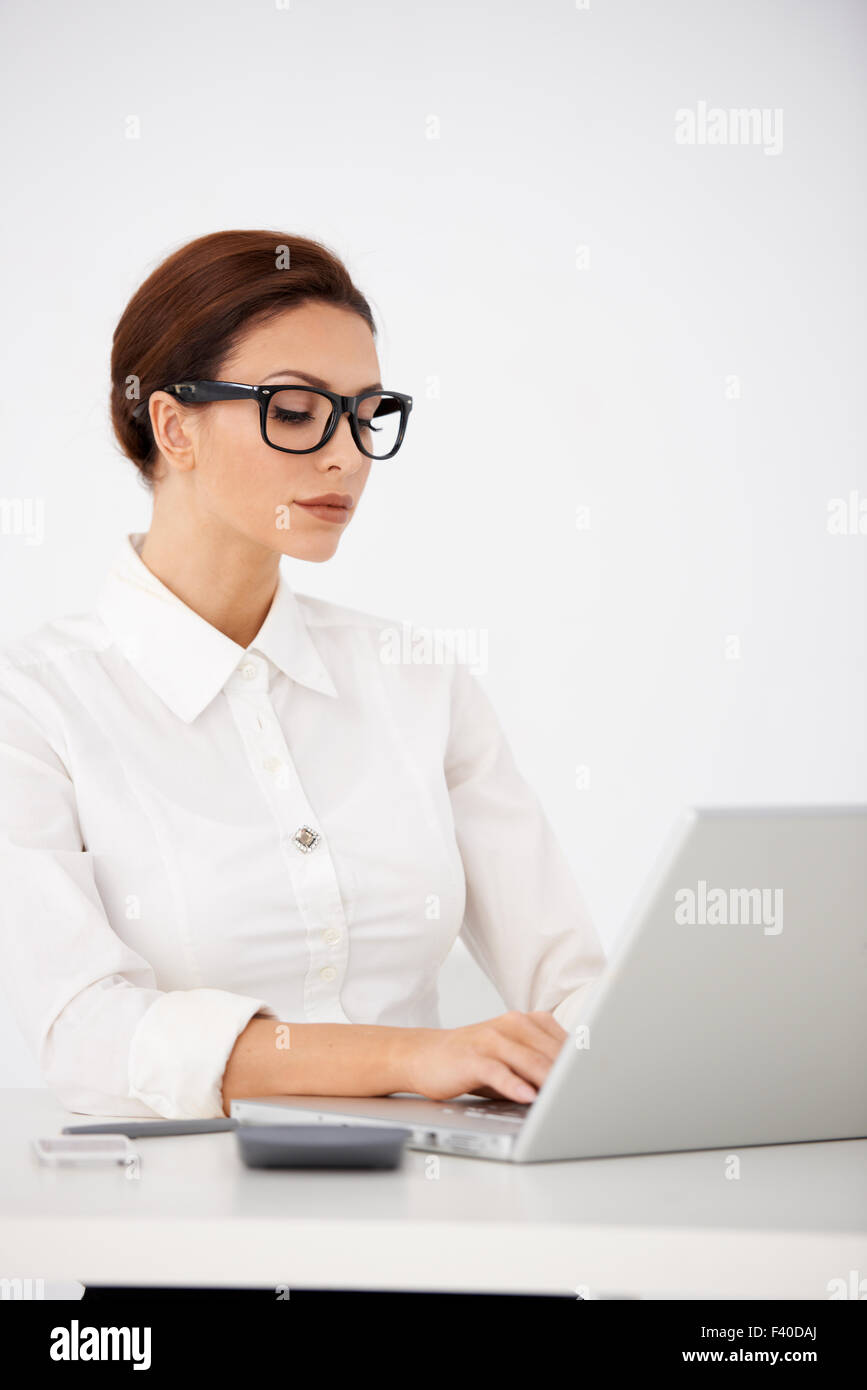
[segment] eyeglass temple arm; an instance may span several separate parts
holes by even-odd
[[[203,403],[228,400],[256,398],[258,388],[246,384],[202,381],[176,383],[161,389],[169,391],[178,399],[190,403]],[[386,395],[374,413],[376,417],[404,409],[411,409],[412,401],[403,402]],[[139,418],[147,408],[149,396],[132,411],[133,418]],[[282,389],[278,386],[269,389],[275,391]]]
[[[182,402],[193,403],[202,403],[226,400],[255,398],[255,389],[247,384],[199,381],[174,383],[161,389],[169,392]],[[150,397],[146,397],[132,412],[134,418],[139,418],[147,408]]]

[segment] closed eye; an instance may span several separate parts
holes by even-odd
[[[288,410],[275,405],[274,410],[276,420],[280,423],[299,423],[312,421],[314,417],[309,412]]]

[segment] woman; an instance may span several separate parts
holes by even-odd
[[[294,592],[279,569],[282,554],[308,563],[329,560],[355,516],[371,467],[391,469],[413,404],[408,394],[383,389],[370,307],[338,259],[317,242],[273,232],[244,230],[207,235],[180,248],[153,272],[129,302],[113,335],[111,413],[116,438],[154,496],[150,530],[126,536],[92,613],[51,622],[6,649],[0,669],[4,975],[14,1012],[59,1100],[78,1113],[206,1118],[228,1112],[232,1097],[275,1094],[384,1095],[404,1090],[443,1100],[467,1092],[529,1103],[564,1042],[571,1010],[605,960],[564,857],[533,793],[518,773],[488,698],[464,665],[390,660],[399,624]],[[437,972],[459,932],[511,1011],[469,1027],[442,1029],[437,1006]]]

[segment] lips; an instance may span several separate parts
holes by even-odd
[[[297,505],[308,506],[321,505],[350,509],[353,505],[353,497],[348,494],[329,493],[324,495],[306,499],[296,499]]]
[[[331,493],[323,495],[319,498],[305,499],[296,499],[296,505],[300,507],[321,522],[338,526],[347,526],[351,513],[351,509],[354,504],[352,495]]]

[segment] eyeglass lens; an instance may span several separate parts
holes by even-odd
[[[292,386],[275,391],[269,400],[266,421],[266,435],[271,444],[291,450],[313,449],[321,440],[332,416],[332,403],[328,398],[310,387]],[[358,407],[358,421],[362,443],[374,457],[382,457],[390,453],[396,443],[402,417],[402,402],[386,392],[363,398]]]

